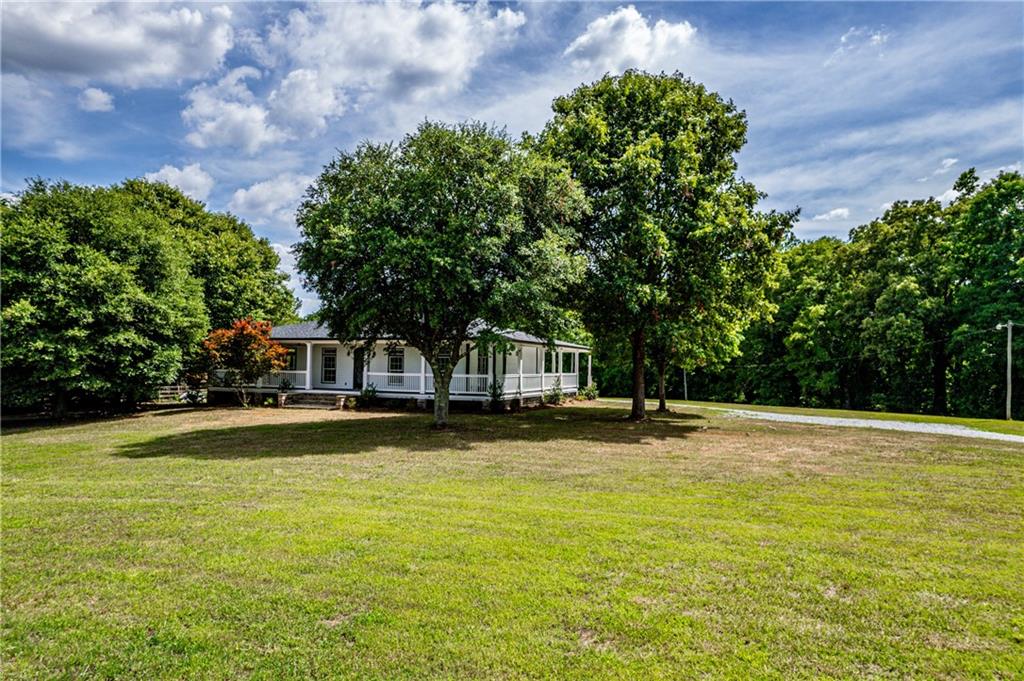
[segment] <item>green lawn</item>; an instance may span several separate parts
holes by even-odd
[[[1020,678],[1024,673],[1024,448],[1010,444],[888,432],[748,421],[685,409],[640,425],[623,421],[624,406],[598,403],[501,416],[457,414],[453,432],[429,432],[427,415],[350,413],[275,409],[170,411],[123,419],[3,434],[3,677],[8,678],[74,677],[133,678],[487,678],[874,677]]]
[[[958,417],[871,411],[755,405],[751,404],[698,401],[668,400],[669,403],[678,407],[711,407],[808,415],[849,418],[860,418],[916,422],[952,424],[989,431],[1017,435],[1024,435],[1024,421],[1009,421],[1001,419],[966,418]],[[612,400],[620,401],[628,398],[608,398]]]

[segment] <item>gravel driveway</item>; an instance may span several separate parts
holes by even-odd
[[[1024,444],[1024,436],[987,431],[959,425],[921,422],[887,420],[866,418],[831,417],[770,412],[731,408],[690,405],[681,405],[693,408],[723,412],[729,416],[742,418],[839,427],[872,428],[877,429],[993,440]],[[629,402],[624,400],[605,400],[625,403]]]
[[[785,422],[844,427],[869,428],[917,433],[944,435],[1011,442],[1024,444],[1024,436],[1015,435],[981,430],[964,426],[951,424],[887,420],[863,418],[829,417],[757,411],[752,410],[706,407],[699,408],[725,412],[728,416]]]

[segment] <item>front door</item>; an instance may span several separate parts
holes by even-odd
[[[353,385],[355,389],[360,390],[363,388],[363,374],[364,352],[364,348],[356,348],[353,353]]]

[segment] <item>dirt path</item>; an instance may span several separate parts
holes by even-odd
[[[959,425],[949,424],[860,418],[834,417],[781,413],[731,408],[691,405],[684,405],[690,408],[717,411],[732,417],[827,426],[882,429],[914,433],[932,434],[1003,441],[1024,444],[1024,436],[987,431]],[[630,403],[625,400],[604,400],[609,402]]]

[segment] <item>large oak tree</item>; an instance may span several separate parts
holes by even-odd
[[[377,340],[401,340],[418,349],[429,362],[434,381],[434,422],[438,428],[448,423],[449,384],[453,369],[470,339],[490,330],[518,326],[550,338],[565,318],[557,306],[562,291],[579,276],[580,262],[568,254],[574,224],[586,202],[565,170],[513,143],[503,132],[475,123],[448,126],[427,121],[398,144],[363,143],[352,153],[340,153],[313,183],[296,217],[303,239],[296,247],[299,269],[322,302],[320,317],[338,340],[363,343],[370,349]]]
[[[619,76],[607,76],[554,101],[554,116],[541,136],[544,149],[568,165],[590,201],[591,213],[583,222],[579,244],[588,259],[588,273],[577,295],[586,325],[605,345],[628,342],[632,351],[633,391],[632,418],[645,418],[644,366],[648,332],[656,322],[708,323],[724,331],[719,335],[698,334],[693,337],[734,349],[736,336],[750,319],[770,311],[764,293],[778,264],[778,247],[792,220],[792,214],[759,213],[755,207],[762,195],[738,175],[735,157],[745,142],[746,115],[703,86],[679,75],[656,75],[631,70]]]

